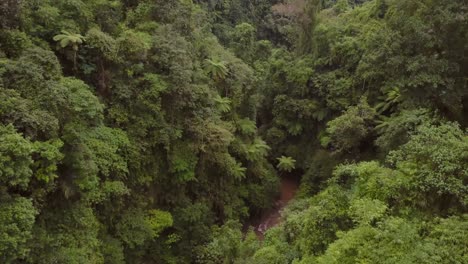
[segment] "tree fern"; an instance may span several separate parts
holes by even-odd
[[[69,46],[71,46],[73,51],[73,65],[75,69],[76,67],[76,55],[79,48],[79,45],[83,43],[85,39],[82,35],[68,32],[69,31],[62,30],[61,33],[63,34],[59,34],[53,37],[53,40],[58,42],[58,45],[63,49]]]
[[[85,39],[82,35],[68,32],[69,31],[62,30],[61,33],[63,34],[59,34],[53,37],[53,41],[58,41],[61,48],[64,48],[68,46],[71,46],[74,51],[78,51],[78,46],[83,43]]]
[[[300,135],[303,129],[302,124],[298,122],[294,122],[294,123],[291,122],[287,128],[289,133],[294,136]]]
[[[378,98],[382,101],[376,105],[375,109],[376,109],[378,113],[382,113],[388,110],[393,110],[393,109],[401,100],[401,94],[399,88],[395,87],[394,87],[385,92],[385,96],[381,96]]]
[[[220,61],[216,61],[208,59],[206,59],[205,62],[205,69],[208,74],[214,79],[212,80],[219,81],[225,79],[228,73],[228,70],[224,62]]]
[[[231,101],[229,98],[225,97],[220,97],[219,95],[217,96],[216,96],[214,100],[216,103],[217,107],[220,112],[225,113],[229,112],[231,109],[231,105],[230,107]]]
[[[277,168],[282,171],[291,172],[295,167],[296,160],[291,157],[282,156],[279,158],[276,159],[280,162],[277,164]]]
[[[385,116],[380,115],[376,121],[376,124],[375,129],[379,134],[383,133],[385,129],[389,126],[389,118]]]
[[[266,156],[270,148],[266,143],[266,142],[259,138],[256,138],[253,143],[247,146],[246,149],[245,155],[247,160],[251,161],[255,161],[261,158]]]
[[[238,180],[245,178],[246,168],[241,166],[243,164],[236,162],[234,166],[230,168],[230,172],[234,178],[235,177]]]
[[[242,134],[247,135],[254,135],[256,131],[256,126],[255,122],[247,118],[245,118],[237,121],[237,125],[238,129]]]

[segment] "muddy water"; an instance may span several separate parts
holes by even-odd
[[[295,177],[292,176],[288,177],[283,177],[281,180],[280,191],[280,195],[279,199],[275,202],[275,206],[271,210],[267,211],[263,214],[257,220],[252,223],[255,231],[259,239],[263,239],[265,232],[270,228],[280,223],[281,219],[281,211],[295,195],[296,192],[299,186],[299,180]]]

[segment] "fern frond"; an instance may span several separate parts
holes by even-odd
[[[291,172],[295,167],[296,160],[291,157],[283,156],[279,157],[281,158],[277,158],[277,159],[279,162],[276,167],[280,170],[282,171]]]

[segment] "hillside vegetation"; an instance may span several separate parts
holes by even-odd
[[[260,264],[433,263],[468,264],[468,2],[451,0],[46,0],[3,0],[0,4],[0,263],[69,264],[180,264]],[[275,205],[281,177],[301,174],[301,187],[293,202],[284,210],[281,224],[268,231],[263,242],[243,226]]]

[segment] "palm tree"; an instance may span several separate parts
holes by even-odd
[[[71,47],[73,51],[73,63],[75,69],[76,67],[76,58],[77,52],[79,48],[79,45],[83,43],[85,39],[82,35],[68,32],[69,31],[62,30],[61,33],[53,37],[53,40],[58,42],[58,44],[62,49],[71,46]]]

